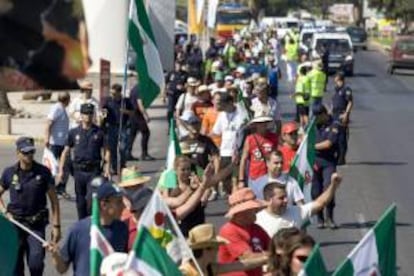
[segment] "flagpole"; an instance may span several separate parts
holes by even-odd
[[[44,245],[48,243],[48,242],[35,233],[31,230],[19,222],[14,219],[15,218],[5,216],[8,220],[26,232],[32,236],[37,240]]]
[[[127,31],[125,47],[125,58],[123,78],[122,93],[121,108],[125,108],[126,90],[127,86],[128,70],[128,63],[129,49],[130,45],[128,36],[129,28],[129,21],[131,21],[134,2],[134,0],[130,0],[128,8],[128,19],[126,23],[128,27],[127,26]],[[121,111],[120,113],[120,118],[118,134],[117,145],[117,172],[118,176],[120,176],[121,170],[121,160],[120,147],[122,131],[123,123],[123,119],[122,121],[123,115]],[[122,145],[125,147],[126,149],[126,145]]]

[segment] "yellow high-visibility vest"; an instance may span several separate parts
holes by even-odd
[[[297,61],[298,59],[298,45],[297,43],[293,43],[293,44],[288,43],[285,48],[286,50],[286,59],[289,61]]]
[[[324,94],[326,79],[326,74],[322,71],[318,69],[313,69],[309,74],[309,75],[311,82],[311,97],[314,98],[322,98]]]

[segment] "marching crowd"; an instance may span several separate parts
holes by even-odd
[[[197,268],[201,268],[203,275],[297,275],[316,241],[305,231],[311,216],[317,215],[317,228],[337,228],[334,218],[335,192],[342,180],[336,166],[346,164],[348,126],[353,103],[352,93],[341,71],[335,74],[333,95],[329,105],[325,105],[325,93],[328,89],[327,48],[320,53],[321,60],[312,61],[298,48],[298,31],[292,29],[282,41],[277,38],[277,30],[271,28],[261,31],[243,31],[226,40],[212,39],[204,55],[195,37],[191,37],[188,43],[175,45],[175,69],[166,75],[167,86],[163,97],[167,104],[167,117],[169,125],[178,135],[181,154],[176,156],[174,164],[175,181],[161,183],[157,188],[173,214],[194,255],[197,265],[191,260],[179,265],[184,275],[201,275]],[[51,252],[53,263],[59,273],[64,273],[72,263],[74,275],[89,275],[89,254],[92,194],[96,193],[99,204],[102,232],[116,252],[128,252],[132,247],[137,231],[137,222],[154,191],[146,185],[151,179],[142,175],[136,167],[127,167],[127,161],[134,160],[146,161],[155,159],[148,153],[149,129],[149,117],[140,98],[141,91],[135,86],[127,99],[123,97],[121,84],[112,84],[110,96],[100,105],[92,95],[92,83],[81,83],[81,97],[71,100],[69,92],[59,93],[58,102],[50,109],[45,137],[45,145],[59,161],[59,168],[55,179],[48,169],[34,160],[35,146],[32,137],[22,137],[16,142],[18,162],[3,170],[0,181],[0,196],[9,189],[11,202],[6,206],[0,200],[0,208],[6,216],[19,221],[44,238],[46,227],[50,221],[52,225],[52,241],[45,247],[23,231],[19,231],[19,256],[14,275],[24,275],[24,258],[32,275],[43,275],[45,251]],[[316,128],[315,148],[316,154],[313,170],[311,197],[307,199],[296,179],[290,175],[289,171],[301,141],[311,124]],[[66,183],[70,175],[74,177],[76,207],[79,220],[67,230],[62,243],[58,245],[61,236],[59,198],[73,198],[66,190]],[[206,223],[205,207],[220,198],[228,200],[227,221],[220,229],[217,237],[213,224]],[[282,121],[284,108],[278,100],[281,77],[286,79],[286,89],[296,106],[295,121]],[[110,270],[126,260],[123,255],[116,255],[103,262],[101,269],[102,275],[115,275]],[[131,151],[138,131],[142,134],[140,159],[131,155]],[[49,220],[46,196],[50,199],[52,212]],[[118,184],[111,180],[118,173]]]

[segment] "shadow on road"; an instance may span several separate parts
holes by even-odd
[[[412,72],[406,72],[396,71],[395,70],[394,75],[399,76],[414,76],[414,71]]]
[[[320,247],[339,246],[340,245],[354,245],[358,243],[360,241],[330,241],[328,242],[322,242],[320,243]]]
[[[401,166],[409,164],[407,162],[391,161],[360,161],[358,162],[347,162],[347,165],[352,166],[352,165],[356,166],[360,165],[373,166]]]
[[[152,105],[148,108],[151,109],[165,109],[166,107],[166,105],[162,104],[164,105]]]
[[[373,227],[377,221],[369,221],[362,223],[356,222],[348,223],[344,223],[340,224],[340,228],[343,229],[368,229]],[[401,223],[397,222],[396,225],[398,227],[410,227],[413,225],[410,223]]]

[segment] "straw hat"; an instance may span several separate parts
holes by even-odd
[[[210,88],[206,85],[202,84],[204,85],[200,85],[197,90],[197,94],[199,95],[205,92],[209,92],[210,90]]]
[[[141,185],[150,181],[152,177],[148,176],[144,176],[134,167],[129,167],[131,168],[126,168],[122,169],[121,176],[121,181],[118,186],[124,188],[140,185]]]
[[[230,218],[232,218],[235,214],[243,212],[249,210],[256,210],[258,211],[266,207],[265,203],[256,199],[256,197],[253,191],[249,188],[243,188],[239,190],[238,190],[229,196],[228,202],[230,206],[230,210],[226,213],[225,217]]]
[[[250,120],[251,121],[247,124],[251,126],[252,124],[257,123],[266,123],[273,122],[273,118],[268,116],[257,116]]]
[[[202,224],[194,227],[189,231],[189,237],[187,241],[191,249],[202,249],[212,247],[216,247],[220,245],[229,243],[229,241],[221,237],[216,235],[214,226],[211,224]]]

